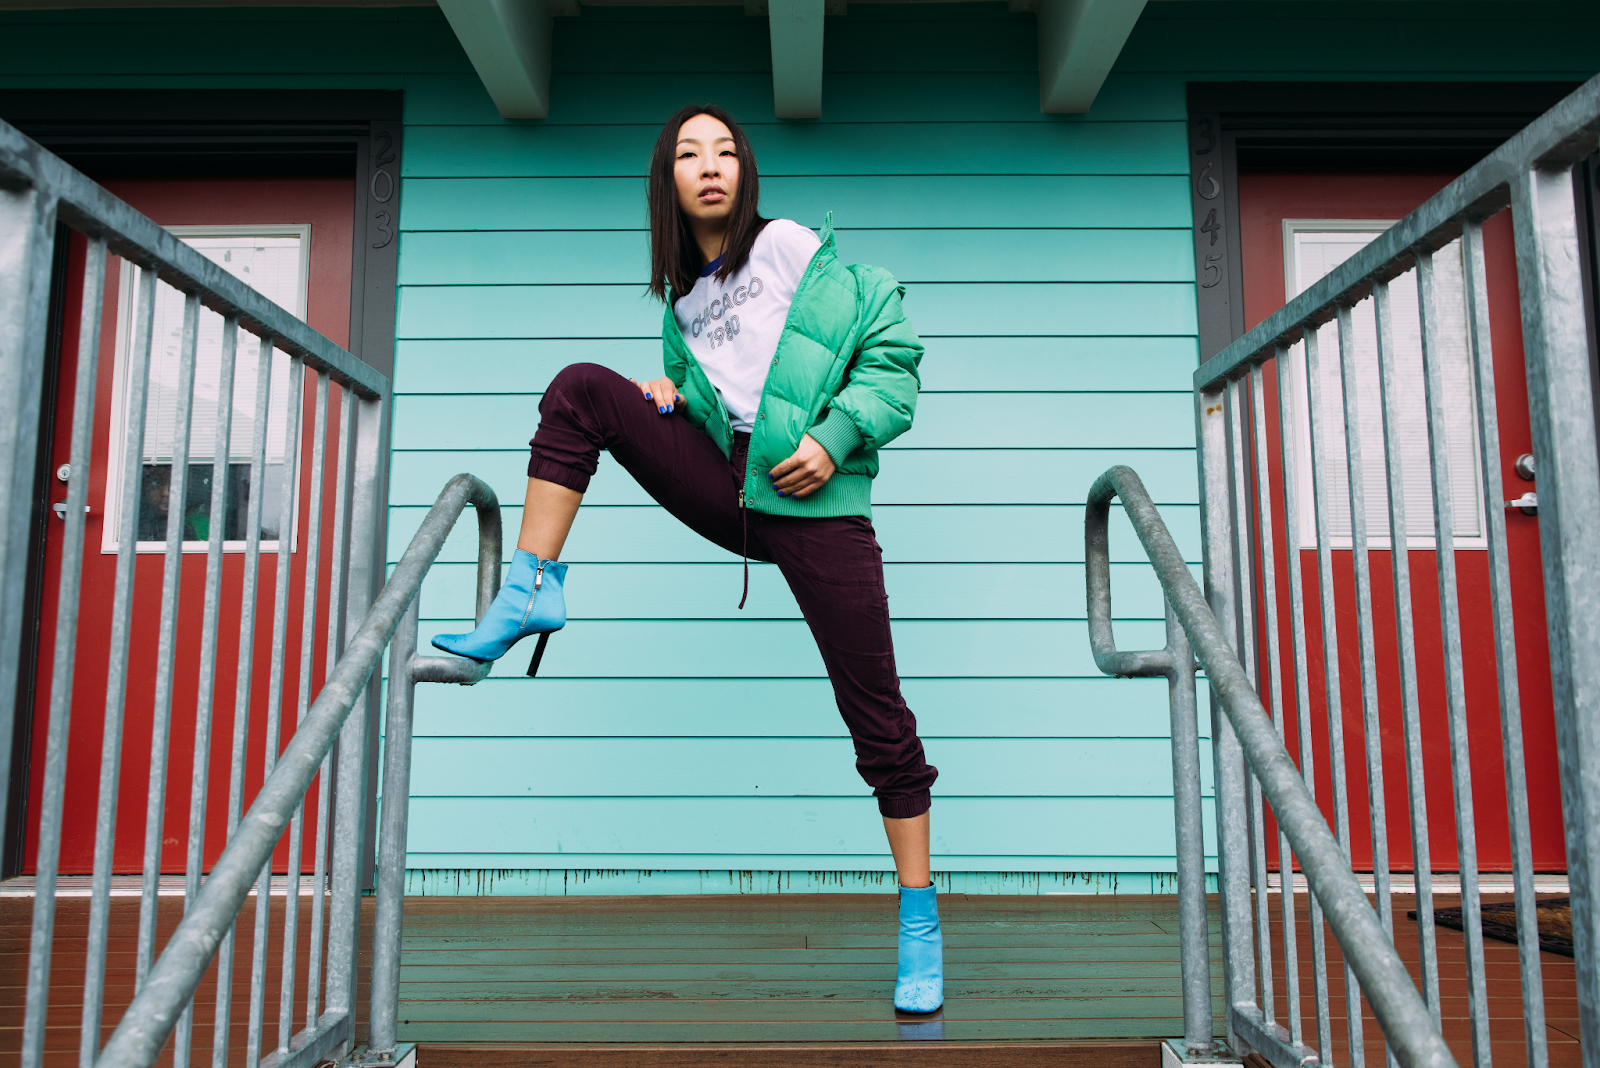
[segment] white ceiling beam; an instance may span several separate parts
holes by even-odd
[[[544,118],[548,117],[553,9],[550,0],[438,0],[438,4],[503,118]]]
[[[767,0],[771,44],[775,113],[778,118],[820,118],[822,113],[823,41],[825,15],[825,0]]]
[[[1083,113],[1089,110],[1145,6],[1146,0],[1039,0],[1038,20],[1041,110],[1046,113]]]

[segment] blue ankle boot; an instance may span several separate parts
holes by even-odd
[[[514,555],[508,577],[481,622],[471,633],[436,635],[431,643],[441,650],[478,661],[494,661],[503,656],[518,640],[539,633],[540,640],[527,673],[535,676],[550,633],[564,627],[566,619],[563,585],[567,564],[538,558],[533,554],[519,548]]]
[[[917,889],[900,887],[900,921],[897,982],[895,992],[895,1006],[897,1010],[914,1013],[930,1013],[940,1009],[943,1000],[942,940],[937,911],[935,886]]]

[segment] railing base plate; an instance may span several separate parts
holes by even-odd
[[[1188,1048],[1182,1039],[1168,1039],[1163,1042],[1161,1048],[1162,1068],[1181,1068],[1185,1065],[1203,1065],[1209,1068],[1226,1068],[1230,1066],[1242,1067],[1241,1058],[1232,1052],[1225,1043],[1215,1041],[1209,1051],[1199,1051]]]
[[[364,1047],[358,1049],[338,1068],[415,1068],[417,1059],[415,1043],[400,1042],[392,1050],[377,1052]]]

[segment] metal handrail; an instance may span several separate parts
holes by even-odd
[[[143,1068],[154,1063],[227,932],[231,930],[259,874],[283,834],[296,807],[362,695],[387,646],[417,597],[421,584],[466,504],[474,505],[479,523],[477,618],[481,619],[498,590],[501,559],[501,525],[498,501],[492,489],[473,475],[462,473],[446,484],[344,651],[304,721],[263,786],[107,1044],[97,1064],[105,1068]],[[436,665],[430,657],[431,680],[471,684],[486,676],[490,665],[461,659]],[[391,856],[397,848],[403,864],[404,837],[385,843]],[[319,1032],[332,1029],[322,1020]]]
[[[1354,874],[1345,855],[1301,777],[1227,637],[1139,477],[1132,469],[1118,464],[1099,476],[1089,492],[1085,522],[1089,630],[1097,666],[1113,675],[1183,673],[1169,635],[1168,650],[1157,652],[1119,652],[1112,637],[1108,529],[1111,501],[1119,498],[1163,588],[1169,610],[1193,649],[1281,826],[1300,860],[1304,874],[1365,993],[1399,1062],[1407,1068],[1454,1068],[1456,1062],[1417,989]],[[1180,900],[1203,895],[1203,883],[1193,878],[1199,839],[1189,837],[1187,857],[1179,856]],[[1174,795],[1178,806],[1194,805],[1198,824],[1198,789],[1183,790],[1181,782]]]

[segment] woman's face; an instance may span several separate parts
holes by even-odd
[[[674,169],[679,205],[690,221],[724,225],[732,210],[739,179],[739,164],[732,135],[727,126],[712,116],[701,114],[688,119],[680,128]]]

